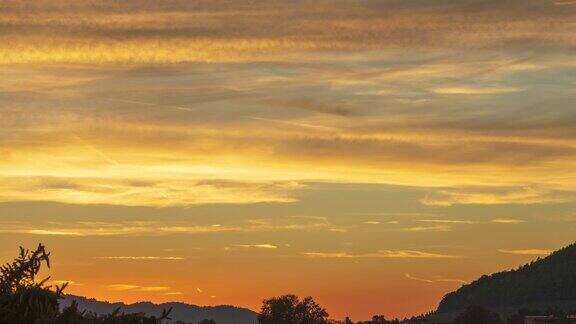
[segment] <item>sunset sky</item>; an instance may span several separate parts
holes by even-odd
[[[288,293],[313,296],[335,318],[365,319],[377,313],[391,317],[413,315],[434,309],[443,295],[484,274],[509,269],[573,242],[576,225],[576,0],[132,0],[58,0],[0,1],[0,263],[11,260],[20,244],[31,248],[42,241],[52,253],[52,282],[71,281],[68,292],[111,301],[180,301],[202,305],[231,304],[258,310],[263,298]]]

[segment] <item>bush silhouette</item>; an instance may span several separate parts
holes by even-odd
[[[119,309],[110,314],[100,315],[79,311],[76,302],[60,312],[58,301],[64,296],[63,291],[68,284],[53,287],[45,284],[49,278],[40,281],[36,280],[39,272],[43,265],[50,268],[50,254],[46,250],[41,244],[33,251],[20,247],[20,252],[13,262],[0,266],[0,324],[161,324],[164,319],[170,320],[168,316],[171,310],[166,311],[159,317],[148,317],[143,314],[122,314]]]

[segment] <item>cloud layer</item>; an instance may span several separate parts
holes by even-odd
[[[463,0],[457,3],[446,1],[425,2],[420,0],[398,1],[394,0],[378,1],[313,0],[299,1],[236,1],[232,7],[227,1],[176,1],[158,4],[145,1],[132,1],[128,3],[59,0],[20,3],[9,1],[2,1],[3,13],[0,23],[4,26],[0,56],[2,63],[42,62],[77,63],[106,63],[127,62],[154,63],[171,62],[273,60],[284,59],[298,53],[322,50],[376,50],[402,48],[449,48],[462,49],[554,47],[572,47],[575,43],[572,21],[576,11],[569,3],[544,0],[484,1]]]

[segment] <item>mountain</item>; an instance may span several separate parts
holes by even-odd
[[[122,313],[138,313],[142,312],[148,315],[160,315],[163,309],[173,308],[170,316],[174,322],[179,321],[187,323],[195,324],[203,319],[213,319],[218,324],[253,324],[257,323],[257,314],[248,309],[225,305],[221,306],[199,306],[176,302],[157,304],[149,302],[141,302],[132,304],[116,303],[111,303],[83,297],[71,295],[66,295],[64,299],[60,301],[60,308],[68,307],[75,300],[78,304],[80,310],[85,310],[99,314],[106,314],[112,312],[119,307]]]
[[[545,307],[549,306],[572,307],[576,306],[576,244],[573,244],[551,254],[543,259],[538,259],[517,269],[493,274],[489,276],[485,275],[473,282],[463,286],[459,289],[446,295],[441,301],[437,310],[437,314],[458,312],[471,305],[485,306],[494,310],[527,307]]]

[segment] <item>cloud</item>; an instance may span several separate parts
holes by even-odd
[[[331,114],[344,117],[353,115],[353,111],[348,108],[342,107],[338,105],[332,104],[325,104],[312,99],[297,99],[293,100],[271,101],[269,103],[275,106],[283,107],[306,110],[314,112],[327,114]]]
[[[463,0],[457,3],[410,1],[349,2],[337,0],[325,1],[272,2],[239,0],[232,5],[222,0],[190,3],[179,1],[166,5],[153,5],[142,0],[119,4],[111,3],[99,6],[78,3],[68,0],[52,4],[36,3],[26,6],[15,3],[6,4],[0,22],[8,27],[3,35],[5,45],[0,48],[1,63],[156,63],[265,61],[294,59],[296,53],[324,50],[338,50],[429,49],[484,49],[521,48],[528,43],[533,48],[569,47],[573,44],[571,22],[574,15],[569,1],[508,1],[504,3],[493,2],[481,5],[471,0]],[[76,19],[68,19],[72,14]]]
[[[428,195],[420,201],[427,206],[449,206],[461,204],[477,204],[481,205],[500,204],[533,204],[556,203],[571,201],[575,197],[570,193],[560,193],[541,188],[530,187],[514,188],[485,187],[481,188],[442,190]]]
[[[463,284],[467,284],[470,282],[465,280],[460,279],[442,278],[439,279],[434,279],[438,282],[454,282]]]
[[[136,285],[122,284],[110,284],[112,285],[108,285],[107,288],[114,291],[120,291],[133,290],[138,288],[140,287]]]
[[[26,230],[22,233],[36,235],[59,236],[84,236],[84,234],[78,231],[72,230],[50,230],[34,229],[30,229],[32,230]],[[3,231],[6,232],[8,231]]]
[[[446,254],[432,253],[419,251],[409,250],[383,250],[378,253],[387,258],[458,258],[459,256],[450,255]]]
[[[139,290],[145,292],[161,292],[168,291],[172,288],[168,287],[162,286],[152,286],[150,287],[140,287]]]
[[[170,287],[162,286],[141,286],[129,284],[112,284],[106,286],[109,290],[116,291],[130,291],[153,292],[167,292],[164,294],[171,294],[171,292],[169,292],[171,288]]]
[[[66,284],[69,286],[80,286],[84,285],[82,283],[70,280],[52,280],[47,282],[48,285],[56,285],[60,286],[64,284]]]
[[[499,249],[498,251],[502,253],[510,254],[523,255],[547,255],[553,252],[552,250],[544,249],[519,249],[515,250]]]
[[[0,201],[52,201],[65,203],[86,204],[110,204],[134,206],[180,206],[200,204],[229,203],[287,202],[295,201],[289,194],[302,186],[292,181],[283,183],[265,182],[251,182],[204,180],[171,180],[158,182],[154,180],[137,179],[136,174],[131,177],[122,179],[114,178],[54,177],[18,177],[2,178],[6,185],[0,193]]]
[[[554,1],[554,4],[558,6],[567,6],[576,5],[576,1],[572,1],[569,0],[565,1]]]
[[[447,282],[454,282],[463,284],[467,284],[468,282],[464,280],[458,279],[441,278],[435,279],[429,279],[416,277],[409,274],[410,273],[405,273],[405,277],[412,280],[428,283]]]
[[[46,236],[70,236],[74,237],[97,236],[145,235],[180,234],[178,233],[189,234],[193,234],[214,233],[232,231],[242,231],[241,228],[224,227],[212,225],[194,226],[162,226],[154,223],[146,224],[129,223],[111,223],[89,224],[76,224],[74,227],[66,228],[72,224],[61,224],[56,226],[53,224],[46,224],[46,227],[54,227],[50,229],[31,229],[29,228],[36,225],[28,224],[13,224],[0,230],[0,233],[13,233]]]
[[[525,220],[513,219],[500,218],[492,220],[492,223],[503,224],[518,224],[527,222]]]
[[[448,225],[444,224],[437,224],[439,225],[427,226],[416,226],[403,228],[399,229],[402,231],[409,232],[447,232],[452,230],[452,227]]]
[[[501,94],[517,92],[524,90],[519,88],[513,87],[477,87],[455,86],[451,87],[440,87],[432,89],[432,92],[439,94],[462,95],[482,95]]]
[[[420,281],[421,282],[432,283],[435,281],[428,279],[426,279],[415,277],[407,273],[405,273],[405,277],[412,280]]]
[[[70,7],[63,5],[14,6],[4,11],[0,23],[12,26],[3,44],[0,57],[7,60],[87,61],[95,63],[130,61],[134,64],[45,65],[31,64],[9,64],[0,83],[2,115],[0,126],[1,201],[46,201],[70,204],[108,204],[126,206],[181,207],[204,204],[296,203],[309,182],[366,183],[391,184],[425,188],[434,191],[423,202],[430,205],[561,202],[574,200],[575,183],[564,175],[574,168],[576,151],[570,83],[563,75],[574,68],[571,56],[558,44],[573,43],[572,25],[565,22],[573,13],[552,4],[532,3],[529,10],[519,2],[481,6],[472,2],[461,4],[386,1],[377,5],[369,2],[329,5],[324,1],[307,8],[305,3],[240,5],[244,0],[232,6],[199,4],[192,9],[187,3],[172,4],[169,10],[138,1],[127,5],[98,7],[74,4],[74,20],[67,19]],[[371,45],[395,48],[389,51],[369,51]],[[477,95],[436,95],[433,90],[439,92]],[[206,59],[214,64],[186,64]],[[549,76],[559,81],[553,87],[548,85]],[[217,64],[237,60],[251,64]],[[514,12],[514,22],[501,12]],[[322,60],[311,54],[322,49]],[[179,64],[155,64],[173,59]],[[528,43],[532,51],[517,50]],[[486,191],[466,189],[486,186]],[[284,19],[295,24],[276,24]],[[48,113],[58,106],[58,114]]]
[[[549,115],[534,107],[528,117],[514,113],[533,100],[521,97],[512,102],[502,98],[481,98],[481,103],[464,98],[436,98],[425,111],[392,105],[389,98],[362,98],[349,94],[346,88],[335,91],[330,81],[334,78],[363,81],[377,85],[391,84],[403,92],[408,88],[418,96],[431,96],[425,91],[450,74],[467,80],[479,70],[496,69],[479,86],[514,74],[509,66],[522,64],[516,55],[507,54],[467,60],[450,56],[391,61],[388,57],[338,57],[325,64],[254,66],[235,66],[232,73],[218,65],[181,65],[179,69],[172,67],[137,66],[131,69],[95,68],[89,70],[66,68],[62,72],[45,68],[13,67],[0,87],[16,88],[28,79],[34,88],[47,92],[45,100],[20,103],[7,113],[0,126],[8,135],[0,137],[0,147],[10,148],[2,161],[0,201],[52,201],[70,204],[103,204],[164,207],[216,204],[294,203],[310,181],[349,183],[380,183],[445,189],[430,194],[423,202],[430,205],[447,206],[462,203],[516,202],[520,203],[573,201],[567,193],[575,189],[571,180],[561,176],[573,167],[575,151],[572,139],[576,135],[566,124],[571,118],[566,95],[560,92],[548,106],[559,114]],[[323,94],[321,104],[329,107],[342,101],[356,112],[345,124],[339,116],[294,109],[255,107],[250,103],[272,98],[288,102],[309,96],[310,92]],[[211,114],[210,104],[202,105],[195,114],[176,110],[190,99],[185,90],[194,80],[192,76],[225,72],[226,78],[199,80],[195,90],[217,97],[223,96],[221,113]],[[295,82],[297,87],[254,89],[251,78],[263,75],[281,74]],[[49,85],[64,83],[71,94],[61,115],[48,114],[41,107],[59,105],[59,91]],[[567,67],[549,67],[550,61],[535,57],[533,65],[542,65],[549,74]],[[513,78],[518,87],[531,87],[538,80]],[[239,86],[248,88],[242,100],[229,99]],[[100,93],[116,92],[120,101],[103,100]],[[282,127],[272,120],[315,127]],[[91,107],[80,114],[74,107],[85,104]],[[380,64],[390,68],[390,74],[379,71]],[[350,62],[359,62],[353,72],[347,67]],[[140,80],[137,89],[132,89],[134,80]],[[485,191],[468,189],[487,186]],[[171,87],[158,87],[158,82],[165,83]],[[501,109],[480,107],[507,106]],[[419,90],[411,89],[416,82]],[[239,106],[231,111],[230,104]],[[372,107],[390,107],[384,110]]]
[[[249,248],[268,249],[275,249],[279,248],[275,245],[269,244],[236,244],[235,247]]]
[[[345,252],[304,252],[303,255],[314,258],[380,258],[403,259],[438,259],[459,258],[459,256],[438,253],[434,253],[412,250],[381,250],[374,253],[358,254],[353,254]]]
[[[94,257],[98,259],[109,260],[120,260],[151,261],[157,260],[172,261],[179,261],[184,260],[186,259],[182,257],[172,256],[105,256],[101,257]]]
[[[307,217],[290,217],[270,219],[252,219],[244,223],[235,223],[227,225],[217,224],[203,224],[199,225],[192,222],[148,221],[91,222],[82,221],[78,222],[36,222],[32,223],[20,221],[12,222],[0,222],[0,233],[7,233],[43,236],[62,236],[79,237],[102,236],[150,236],[173,235],[191,235],[225,233],[242,233],[308,231],[308,232],[329,231],[346,232],[347,228],[333,224],[324,217],[305,216]],[[131,256],[112,256],[108,258],[129,259]],[[262,249],[266,244],[260,246],[253,245]]]
[[[318,258],[358,258],[363,256],[357,255],[353,255],[348,253],[342,252],[306,252],[302,253],[302,254],[309,257]]]
[[[420,222],[429,223],[449,224],[475,224],[475,222],[474,221],[466,220],[458,220],[440,219],[421,219],[416,221]]]
[[[212,225],[192,226],[161,226],[158,231],[159,233],[176,234],[196,234],[209,233],[230,232],[241,231],[241,228],[235,227],[222,226],[219,224]]]
[[[462,136],[459,140],[445,133],[447,130],[438,125],[437,129],[424,136],[417,132],[424,131],[407,121],[403,127],[413,129],[397,133],[355,133],[286,138],[277,144],[276,153],[290,160],[300,159],[300,163],[305,161],[312,164],[330,165],[332,169],[345,168],[345,166],[356,166],[359,173],[355,181],[360,182],[362,171],[376,171],[386,169],[392,171],[386,175],[387,183],[398,184],[408,184],[407,178],[401,176],[402,172],[408,172],[403,167],[410,163],[411,174],[423,174],[422,182],[410,178],[411,185],[438,187],[443,184],[453,186],[457,183],[463,184],[467,182],[486,185],[508,184],[516,182],[515,176],[530,177],[524,173],[513,173],[507,178],[496,178],[494,175],[504,173],[502,167],[521,164],[527,166],[541,165],[547,161],[552,161],[576,154],[575,148],[543,143],[527,143],[503,139],[499,140],[479,139],[468,145],[463,145],[464,141],[471,141],[470,136],[456,132],[452,135]],[[472,168],[491,178],[491,182],[484,180],[469,172]],[[435,172],[451,169],[441,177]],[[462,175],[458,180],[451,178],[456,174]],[[444,134],[434,139],[435,132]],[[361,180],[367,182],[376,182],[367,178]],[[346,174],[337,175],[346,179]],[[525,180],[517,179],[521,184]]]

